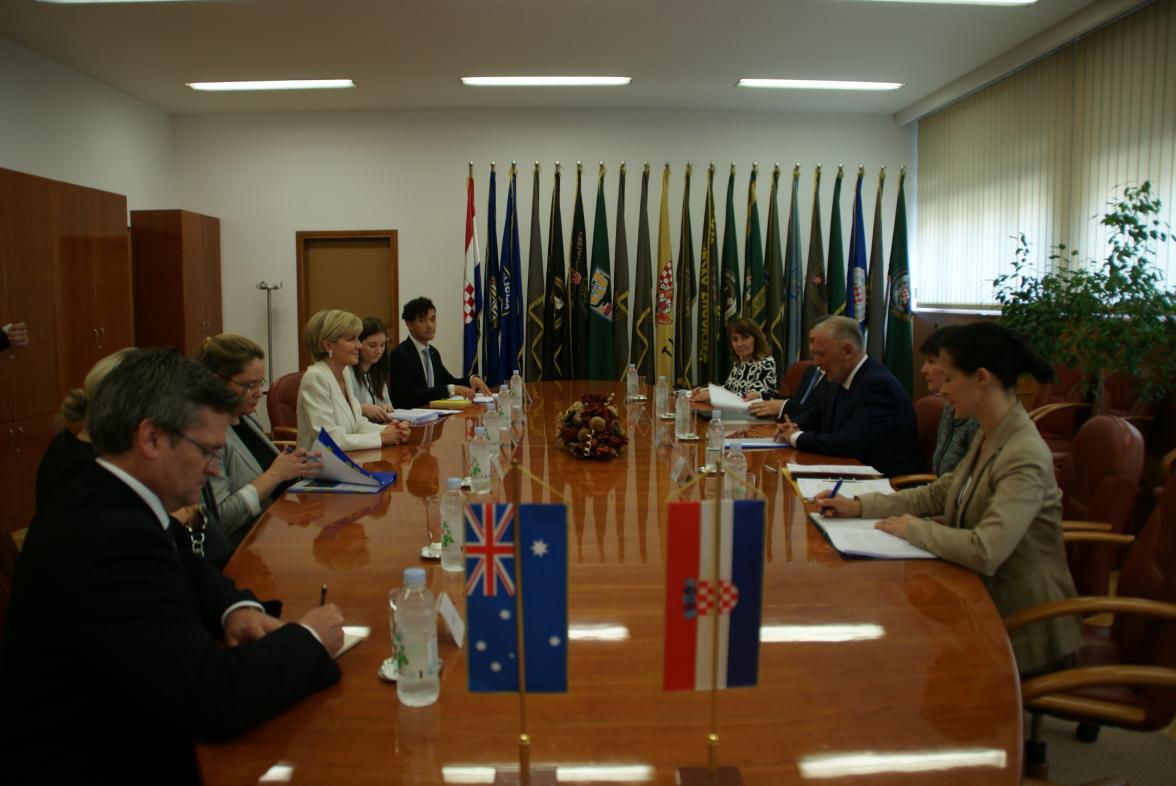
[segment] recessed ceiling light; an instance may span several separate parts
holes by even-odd
[[[1019,6],[1035,4],[1038,0],[864,0],[870,2],[884,2],[907,3],[932,4],[983,5],[1010,6]]]
[[[462,83],[467,86],[490,87],[526,87],[547,86],[580,87],[603,86],[622,86],[630,84],[633,79],[629,77],[611,76],[484,76],[480,77],[461,77]]]
[[[885,91],[896,90],[904,86],[904,83],[855,81],[820,80],[771,79],[751,78],[742,78],[735,84],[739,87],[786,89],[833,90]]]
[[[60,4],[115,4],[138,3],[152,2],[156,3],[163,2],[190,2],[194,0],[38,0],[38,2]]]
[[[256,91],[281,90],[326,89],[352,88],[356,85],[349,79],[314,79],[312,80],[273,80],[251,81],[196,82],[186,83],[190,88],[200,91]]]

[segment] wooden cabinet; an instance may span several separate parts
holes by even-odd
[[[138,346],[177,346],[186,356],[194,353],[205,337],[222,333],[220,270],[220,236],[219,219],[183,210],[154,210],[131,212],[131,236],[135,301],[135,339]]]
[[[0,324],[19,320],[28,323],[30,347],[0,354],[0,528],[10,531],[27,525],[34,511],[34,482],[36,470],[48,442],[59,427],[56,416],[66,391],[82,385],[86,373],[97,359],[132,343],[134,332],[126,197],[0,168]]]

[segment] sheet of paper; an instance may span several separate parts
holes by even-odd
[[[789,462],[786,466],[789,473],[796,477],[803,476],[844,477],[877,477],[883,474],[871,466],[848,465],[797,464]]]
[[[824,533],[836,550],[842,555],[883,559],[936,559],[935,555],[915,546],[904,540],[878,529],[874,525],[881,519],[851,519],[829,518],[814,513],[809,515],[813,521]]]
[[[711,383],[708,388],[711,406],[726,412],[748,413],[749,404],[738,395],[721,386]]]
[[[886,478],[863,478],[861,479],[847,479],[842,481],[838,492],[838,496],[857,499],[857,497],[867,493],[891,494],[896,493]],[[797,486],[805,499],[811,500],[819,493],[823,491],[832,491],[839,481],[820,478],[801,477],[796,479]]]
[[[437,414],[443,410],[414,408],[412,409],[394,409],[391,415],[393,419],[406,421],[414,425],[419,425],[436,420],[441,416]],[[452,412],[452,410],[447,410],[444,412]]]
[[[375,494],[380,492],[385,487],[373,485],[365,485],[317,479],[305,479],[290,486],[288,491],[296,493],[348,493]]]
[[[333,655],[333,659],[337,659],[364,640],[370,635],[370,628],[366,626],[343,626],[344,641],[340,649]]]
[[[311,454],[316,452],[321,456],[322,468],[317,478],[303,480],[290,487],[291,491],[338,493],[376,493],[396,481],[396,472],[380,472],[365,470],[349,457],[334,441],[323,428],[310,449]]]
[[[448,631],[459,649],[463,646],[465,631],[465,623],[457,609],[447,593],[442,592],[437,599],[437,609],[445,624]]]
[[[490,403],[494,401],[494,397],[490,395],[482,394],[475,394],[473,399],[473,403],[478,404],[486,404]]]
[[[759,437],[755,438],[732,438],[724,440],[724,447],[731,448],[738,444],[743,450],[760,449],[786,449],[792,447],[786,443],[780,442],[771,437]]]

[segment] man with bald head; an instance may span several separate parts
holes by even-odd
[[[925,464],[917,434],[917,421],[910,398],[898,380],[882,365],[866,356],[864,340],[856,321],[845,317],[832,317],[817,325],[810,333],[810,349],[814,362],[825,374],[830,387],[820,406],[803,412],[793,421],[787,417],[778,427],[777,439],[806,452],[857,459],[890,477],[922,471]]]

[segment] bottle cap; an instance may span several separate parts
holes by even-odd
[[[636,368],[636,364],[634,363],[630,363],[629,366],[630,369],[634,369]]]
[[[485,427],[481,426],[476,426],[474,430],[476,436],[481,435],[485,435],[486,431]]]
[[[462,479],[457,477],[451,477],[446,480],[447,489],[452,490],[460,490],[462,482]]]
[[[664,375],[659,375],[658,378],[659,381],[666,381],[666,376]]]
[[[516,368],[512,370],[514,375],[518,375],[519,373],[519,369]]]
[[[418,567],[409,567],[404,570],[403,578],[406,586],[415,587],[419,587],[425,585],[426,574],[424,568]]]

